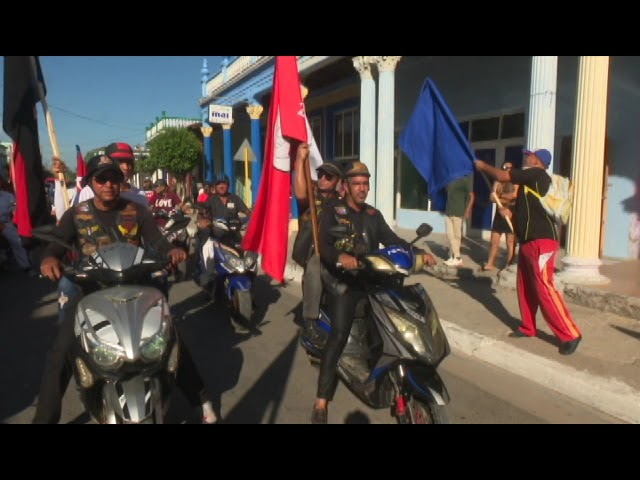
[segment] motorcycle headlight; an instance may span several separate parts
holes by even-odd
[[[95,332],[80,329],[82,333],[84,348],[92,359],[101,367],[108,370],[116,370],[122,365],[126,357],[126,353],[124,349],[118,345],[103,341],[101,337],[94,333]],[[78,315],[85,314],[87,317],[91,317],[94,324],[96,323],[96,319],[109,324],[108,320],[101,314],[92,310],[87,310],[83,312],[78,312]],[[82,322],[76,321],[76,328],[78,325]],[[104,335],[108,335],[107,331]],[[115,338],[117,342],[117,337],[113,337]]]
[[[417,324],[414,320],[404,316],[398,312],[383,305],[383,308],[391,321],[397,329],[404,341],[410,345],[418,354],[423,355],[428,351],[421,334],[421,328],[425,328],[419,324]]]
[[[224,254],[225,259],[223,264],[226,269],[230,271],[235,271],[242,274],[245,270],[245,261],[227,250]]]
[[[158,332],[148,339],[144,340],[140,348],[140,353],[143,360],[149,362],[156,361],[162,357],[166,349],[169,342],[169,338],[170,334],[167,320],[163,320],[160,330]]]
[[[120,352],[119,349],[107,344],[98,344],[90,352],[92,358],[97,364],[106,369],[114,370],[120,367],[124,361],[124,352]]]
[[[250,251],[246,252],[245,253],[244,261],[245,265],[245,269],[250,270],[254,267],[256,266],[258,255],[254,252],[248,252]]]

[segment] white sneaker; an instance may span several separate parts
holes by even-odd
[[[459,257],[456,258],[452,257],[450,258],[444,262],[446,264],[445,265],[453,267],[462,266],[463,263],[461,258]]]

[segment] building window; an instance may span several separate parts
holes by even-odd
[[[463,132],[472,143],[483,142],[524,137],[525,133],[525,116],[524,112],[517,112],[508,114],[468,120],[459,123]]]
[[[499,139],[500,117],[491,117],[493,118],[488,118],[473,120],[471,124],[471,142],[479,142],[495,140]]]
[[[430,210],[430,203],[428,195],[428,187],[426,182],[405,153],[400,150],[400,208],[404,209],[423,210]]]
[[[360,134],[359,129],[360,125],[359,110],[355,108],[334,113],[334,159],[339,160],[350,160],[357,159],[359,155]]]
[[[514,113],[516,114],[504,115],[502,118],[501,139],[518,138],[524,137],[525,123],[525,117],[524,112]]]

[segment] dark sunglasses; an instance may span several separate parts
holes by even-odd
[[[335,177],[335,175],[322,171],[320,172],[319,173],[319,178],[325,177],[328,181],[332,181]]]
[[[112,184],[119,184],[122,180],[122,176],[115,173],[110,172],[99,175],[93,177],[97,184],[103,185],[108,182]]]
[[[510,170],[514,167],[508,166],[503,166],[503,168],[502,166],[503,170]]]

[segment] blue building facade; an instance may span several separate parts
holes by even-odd
[[[581,116],[592,115],[606,126],[604,133],[604,154],[600,164],[593,166],[603,178],[602,185],[593,187],[592,195],[601,199],[598,256],[619,259],[639,258],[640,224],[639,168],[640,138],[636,131],[640,112],[640,57],[607,57],[606,110],[600,113],[583,113],[590,103],[582,91],[581,80],[585,74],[580,57],[480,56],[445,56],[383,57],[299,56],[298,61],[301,77],[308,90],[305,105],[316,141],[325,160],[362,160],[373,172],[369,202],[381,210],[390,223],[403,228],[414,228],[422,222],[433,224],[435,232],[444,232],[443,214],[432,210],[428,196],[428,186],[397,146],[397,138],[409,119],[426,78],[430,77],[436,82],[466,134],[477,157],[498,165],[507,160],[521,164],[523,147],[546,147],[554,153],[552,171],[569,176],[578,171],[572,163],[583,161],[575,155],[576,148],[588,148],[575,143]],[[259,179],[275,57],[230,57],[214,71],[203,73],[201,104],[204,126],[211,128],[211,135],[204,138],[207,161],[215,171],[223,171],[235,179],[233,188],[247,198],[249,190],[255,199]],[[476,177],[475,187],[478,200],[474,208],[470,235],[488,238],[494,208],[483,180]],[[245,163],[229,160],[246,138],[251,144],[257,160],[251,164],[250,185],[245,185]],[[210,104],[233,108],[233,124],[224,126],[206,123]],[[581,232],[574,225],[572,235],[597,235],[593,232]]]

